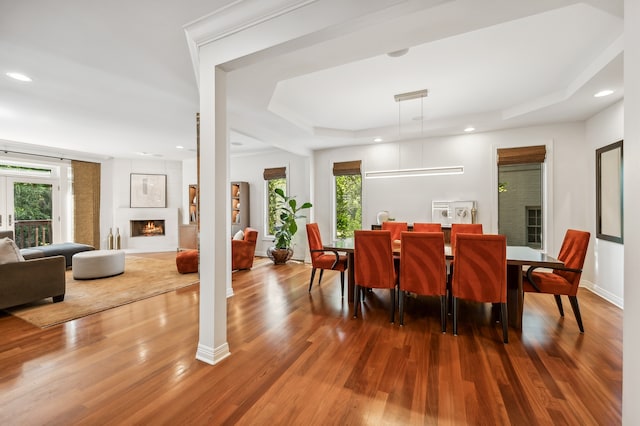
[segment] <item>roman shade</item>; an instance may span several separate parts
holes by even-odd
[[[542,163],[545,161],[546,153],[546,147],[542,144],[537,146],[533,146],[513,148],[508,148],[498,149],[498,158],[497,162],[499,166],[519,164]]]
[[[282,178],[286,178],[286,167],[281,167],[277,168],[265,168],[263,174],[264,180],[270,180]]]
[[[336,176],[357,175],[361,175],[361,160],[354,160],[356,161],[338,162],[333,163],[333,175]]]

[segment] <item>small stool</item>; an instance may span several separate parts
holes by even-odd
[[[199,252],[195,249],[179,251],[176,256],[176,265],[179,273],[183,274],[187,273],[191,273],[198,272],[199,256]]]
[[[122,274],[125,266],[125,253],[121,250],[95,250],[76,253],[72,258],[73,279],[89,279],[102,278]]]

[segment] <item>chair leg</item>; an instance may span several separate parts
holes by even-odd
[[[507,305],[506,303],[502,303],[500,304],[501,312],[501,319],[503,335],[503,341],[504,343],[508,343],[508,316]]]
[[[344,291],[345,275],[344,271],[341,271],[340,277],[341,281],[341,297],[344,298]]]
[[[393,323],[395,322],[395,317],[396,297],[396,292],[395,288],[391,288],[393,289],[390,289],[391,309],[391,313],[390,322]]]
[[[311,274],[310,282],[309,287],[309,293],[310,293],[312,288],[313,282],[315,276],[316,270],[316,268],[313,268]]]
[[[443,334],[446,333],[446,329],[447,307],[447,299],[446,295],[441,295],[440,298],[441,320],[441,330]]]
[[[560,316],[564,317],[564,312],[560,295],[554,295],[556,302],[557,305],[559,310]]]
[[[581,333],[584,333],[584,329],[581,317],[578,301],[577,296],[568,296],[575,316]]]
[[[404,326],[404,311],[405,295],[405,291],[400,290],[399,293],[399,316],[400,326]]]
[[[324,269],[321,269],[320,272],[318,284],[319,286],[321,283],[321,282],[323,275]]]
[[[454,297],[452,299],[453,323],[453,332],[454,336],[457,336],[458,324],[458,298]]]
[[[356,285],[354,287],[354,311],[353,318],[357,318],[359,306],[360,304],[360,299],[359,294],[358,294],[361,290],[360,286]]]

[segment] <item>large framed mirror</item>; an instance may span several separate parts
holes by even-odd
[[[596,150],[596,230],[597,238],[623,244],[623,142],[622,140]]]

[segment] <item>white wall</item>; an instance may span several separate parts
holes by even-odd
[[[265,183],[263,176],[264,168],[287,167],[288,191],[290,196],[295,196],[299,203],[311,201],[310,189],[311,185],[310,158],[279,150],[272,153],[266,153],[251,155],[232,156],[230,160],[230,181],[244,181],[249,182],[250,190],[250,226],[258,230],[259,234],[256,250],[256,255],[265,257],[267,248],[273,245],[273,238],[266,235],[264,222],[266,202]],[[303,225],[304,221],[300,221],[299,231],[294,238],[294,259],[304,259],[308,244],[306,238],[306,231]],[[307,218],[311,217],[312,211],[302,212]],[[315,210],[319,210],[316,205]]]
[[[324,239],[331,239],[332,213],[332,163],[339,161],[362,160],[363,171],[449,166],[464,166],[464,175],[459,175],[363,180],[363,229],[375,223],[377,211],[388,210],[397,221],[431,221],[431,200],[478,200],[478,222],[482,223],[486,232],[497,233],[497,172],[495,152],[497,148],[536,145],[547,145],[546,175],[550,179],[549,190],[545,202],[548,221],[546,251],[557,255],[567,228],[588,229],[592,228],[590,195],[595,185],[585,185],[589,178],[588,167],[593,161],[594,155],[590,150],[585,150],[585,136],[584,123],[565,123],[563,124],[428,139],[397,143],[389,143],[316,151],[314,163],[316,181],[314,203],[322,208],[315,209],[315,218],[319,225]],[[593,247],[592,243],[582,279],[593,280]]]
[[[622,100],[586,121],[586,139],[592,155],[592,160],[589,166],[589,183],[594,189],[588,201],[590,216],[591,227],[589,229],[594,237],[591,241],[595,245],[594,249],[595,255],[594,276],[591,289],[595,292],[618,306],[622,307],[624,298],[624,245],[595,238],[596,232],[596,204],[595,183],[596,179],[595,164],[595,150],[602,147],[623,139],[624,125],[624,108]]]
[[[177,209],[182,207],[182,199],[187,188],[182,182],[182,163],[178,161],[113,159],[102,163],[101,172],[101,221],[100,228],[102,249],[107,249],[107,236],[110,228],[114,228],[115,233],[117,209],[128,209],[130,205],[130,173],[155,174],[167,174],[167,208],[173,208]],[[155,247],[153,251],[166,251],[177,250],[177,240],[164,247]],[[123,242],[123,250],[128,248]]]

